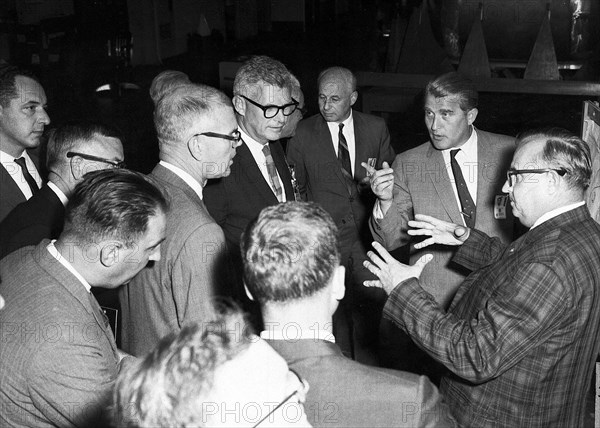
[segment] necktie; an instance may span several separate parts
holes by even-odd
[[[20,158],[14,160],[14,162],[18,164],[20,167],[22,171],[23,175],[29,186],[33,196],[39,189],[37,183],[33,177],[29,172],[27,168],[25,159],[24,157],[20,157]]]
[[[461,203],[462,213],[466,226],[473,229],[475,225],[475,205],[467,187],[460,167],[455,158],[460,149],[450,150],[451,160],[451,166],[454,177],[459,198]]]
[[[349,152],[347,142],[344,136],[343,131],[344,124],[340,122],[339,127],[339,131],[338,138],[339,136],[338,153],[338,159],[343,169],[349,173],[350,177],[353,177],[351,165]]]
[[[279,202],[283,202],[283,190],[279,180],[277,172],[271,152],[269,143],[264,145],[262,150],[266,160],[266,165],[269,178],[272,189]]]

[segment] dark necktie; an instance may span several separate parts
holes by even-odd
[[[455,181],[458,194],[461,204],[463,218],[464,218],[466,226],[473,229],[475,225],[475,205],[470,194],[459,165],[455,158],[460,149],[450,150],[451,160],[451,166]]]
[[[37,183],[33,177],[29,172],[27,168],[25,159],[24,157],[20,157],[20,158],[14,160],[14,162],[18,164],[20,167],[22,171],[23,175],[29,186],[33,196],[39,189]]]
[[[339,127],[339,132],[338,137],[339,135],[338,154],[338,159],[343,169],[349,173],[350,177],[353,177],[350,158],[347,142],[344,136],[343,131],[344,124],[340,122]]]
[[[283,202],[283,190],[281,185],[279,181],[277,172],[272,155],[271,154],[269,143],[266,143],[262,150],[266,160],[266,165],[268,174],[272,189],[279,202]]]

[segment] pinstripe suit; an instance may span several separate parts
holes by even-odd
[[[0,262],[0,292],[6,300],[6,307],[0,311],[0,324],[2,332],[0,350],[0,426],[33,427],[106,426],[98,418],[100,412],[109,404],[113,385],[119,369],[116,345],[110,328],[105,325],[98,305],[79,280],[56,260],[46,248],[50,240],[45,239],[37,246],[25,247],[9,255]]]
[[[508,246],[475,230],[458,251],[453,260],[474,272],[462,283],[447,313],[441,309],[415,278],[405,281],[391,293],[383,314],[408,332],[414,341],[454,373],[442,380],[441,388],[461,425],[477,427],[493,426],[522,427],[573,427],[582,426],[586,396],[599,348],[600,316],[600,225],[593,221],[586,206],[581,206],[553,218],[536,227]]]

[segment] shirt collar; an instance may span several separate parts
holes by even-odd
[[[581,206],[585,205],[585,201],[580,201],[575,203],[560,207],[556,209],[550,211],[544,214],[538,218],[531,228],[532,229],[553,218],[568,211],[572,210]]]
[[[254,152],[258,151],[262,151],[263,147],[266,145],[264,144],[269,144],[269,142],[263,144],[259,142],[251,137],[244,131],[243,131],[240,126],[239,130],[241,137],[244,142],[248,147],[248,148]]]
[[[203,199],[203,188],[201,184],[194,178],[188,173],[180,168],[165,161],[163,159],[158,163],[171,171],[179,177],[187,184],[188,184],[201,200]]]
[[[338,133],[339,131],[339,125],[340,123],[344,125],[344,131],[349,130],[351,126],[352,128],[353,126],[353,117],[352,108],[348,117],[348,118],[341,122],[326,122],[328,127],[329,128],[331,132]]]
[[[284,340],[290,342],[296,342],[299,340],[321,340],[328,341],[335,344],[335,338],[331,331],[319,329],[303,329],[297,324],[288,326],[288,328],[282,329],[277,328],[269,323],[265,323],[266,330],[264,330],[260,333],[260,337],[266,340]]]
[[[447,155],[450,156],[450,151],[452,150],[459,149],[463,151],[466,159],[477,159],[477,134],[475,128],[471,124],[471,132],[469,137],[466,142],[462,145],[458,147],[454,147],[447,149],[441,151],[449,154]]]
[[[48,181],[47,185],[57,196],[60,200],[64,207],[65,206],[66,206],[68,202],[68,198],[52,181]]]
[[[60,263],[80,281],[83,285],[89,294],[91,291],[91,286],[75,269],[67,260],[66,257],[62,256],[55,246],[54,244],[57,240],[52,240],[47,247],[48,252]]]
[[[17,159],[21,157],[24,157],[29,158],[28,154],[25,149],[20,155],[19,155],[15,157],[5,152],[0,150],[0,163],[5,164],[10,163],[14,163],[15,159]]]

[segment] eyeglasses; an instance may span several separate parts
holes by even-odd
[[[304,402],[309,386],[307,382],[301,378],[297,372],[291,369],[290,370],[298,379],[300,383],[300,387],[286,397],[274,408],[257,423],[252,427],[254,428],[258,427],[262,423],[269,418],[272,414],[297,395],[300,397],[298,402]]]
[[[264,112],[264,117],[268,119],[276,116],[279,112],[281,110],[284,116],[288,116],[292,114],[296,109],[298,105],[298,102],[294,100],[292,103],[281,106],[274,105],[270,105],[264,106],[243,95],[239,95],[245,99],[252,104],[260,108]]]
[[[507,170],[507,180],[510,188],[514,185],[513,178],[521,174],[540,174],[549,172],[553,171],[557,173],[558,175],[563,176],[567,173],[567,170],[563,168],[557,169],[550,168],[540,169],[526,169],[520,170],[511,168]]]
[[[87,160],[95,161],[105,163],[111,165],[113,168],[120,169],[126,168],[126,163],[123,161],[116,161],[92,155],[76,152],[68,152],[66,155],[67,158],[72,158],[76,156],[80,157]]]
[[[232,135],[229,135],[212,132],[207,132],[196,134],[191,138],[198,136],[206,136],[212,138],[219,138],[231,141],[238,142],[241,140],[241,133],[237,130],[232,132]]]

